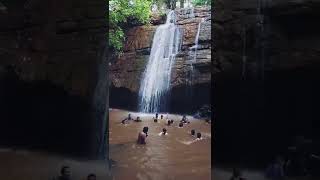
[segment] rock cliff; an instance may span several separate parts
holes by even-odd
[[[187,99],[183,96],[178,94],[185,93],[186,85],[192,83],[195,89],[200,88],[194,91],[201,91],[207,95],[206,99],[210,96],[209,91],[211,80],[211,10],[207,7],[202,7],[200,8],[196,8],[192,11],[191,9],[176,9],[177,20],[177,24],[180,28],[182,33],[182,45],[180,53],[177,56],[175,64],[172,68],[171,87],[171,91],[173,92],[172,99],[176,103],[182,103],[181,99]],[[111,99],[113,94],[119,96],[126,97],[128,106],[126,107],[122,105],[123,101],[115,98],[110,100],[111,106],[133,109],[136,110],[138,97],[137,98],[141,79],[149,57],[154,33],[155,33],[159,21],[151,21],[153,22],[157,22],[156,25],[140,26],[129,29],[126,33],[126,39],[123,54],[116,58],[114,58],[109,66],[111,86]],[[193,81],[189,82],[188,74],[190,74],[190,61],[193,59],[194,55],[191,47],[195,45],[195,40],[198,29],[198,25],[203,18],[200,28],[198,49],[193,71],[194,77]],[[208,100],[203,100],[204,96],[200,98],[194,97],[202,102],[197,105],[198,107],[202,104],[210,104]],[[172,110],[175,111],[186,111],[181,109]],[[176,97],[180,97],[175,100],[173,99]],[[199,90],[203,88],[206,90]]]
[[[1,100],[0,105],[1,127],[1,144],[46,149],[52,151],[56,151],[97,158],[105,155],[105,135],[106,128],[108,92],[106,50],[107,40],[105,35],[107,31],[107,23],[105,17],[107,10],[105,1],[97,0],[90,1],[76,0],[57,1],[49,0],[12,0],[0,3],[0,94]]]
[[[228,0],[216,0],[213,9],[215,13],[213,24],[214,39],[213,50],[213,93],[215,117],[214,121],[216,134],[215,138],[215,159],[221,162],[243,162],[264,165],[269,162],[277,155],[282,152],[286,152],[286,148],[292,141],[296,135],[302,135],[308,137],[316,137],[310,134],[313,128],[319,127],[318,114],[314,108],[314,103],[320,100],[319,87],[314,85],[319,82],[320,44],[319,24],[316,20],[320,18],[319,9],[319,1],[315,0],[289,0],[260,1],[246,0],[242,1]]]

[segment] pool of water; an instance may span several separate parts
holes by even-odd
[[[109,116],[109,131],[110,155],[111,159],[115,161],[114,165],[112,169],[114,180],[122,180],[126,179],[135,180],[171,180],[176,179],[193,180],[197,179],[202,180],[207,180],[211,179],[211,125],[202,120],[186,117],[192,122],[183,126],[183,128],[178,128],[178,122],[183,117],[180,115],[164,114],[164,120],[159,120],[156,124],[152,119],[155,114],[147,114],[130,112],[134,119],[139,115],[143,122],[131,122],[125,125],[121,124],[121,120],[127,117],[128,111],[115,109],[111,109]],[[149,130],[146,145],[141,145],[136,144],[138,133],[141,132],[144,126],[148,126]],[[201,132],[202,136],[201,140],[195,141],[195,137],[192,137],[190,132],[193,128],[196,132]],[[174,125],[167,126],[166,117],[174,120]],[[168,134],[165,136],[158,136],[164,127]]]

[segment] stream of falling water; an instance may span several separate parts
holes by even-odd
[[[197,54],[199,39],[200,32],[201,28],[201,24],[204,22],[204,18],[201,18],[201,20],[198,25],[197,33],[195,39],[194,45],[191,47],[190,48],[191,51],[188,52],[190,52],[189,55],[191,57],[190,62],[190,67],[189,78],[186,79],[189,79],[188,84],[190,86],[192,86],[194,73],[194,65],[192,64],[196,63]],[[191,93],[190,95],[192,95]]]
[[[166,23],[158,27],[154,36],[152,45],[151,52],[147,65],[143,75],[139,92],[139,96],[140,100],[139,109],[142,112],[156,112],[165,111],[167,106],[166,103],[170,86],[171,73],[171,69],[175,61],[175,57],[178,52],[180,48],[181,43],[181,36],[180,29],[175,24],[176,20],[176,16],[174,11],[170,11],[167,16]]]

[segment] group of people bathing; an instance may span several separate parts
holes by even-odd
[[[142,131],[138,134],[138,138],[137,143],[140,144],[146,144],[146,139],[148,136],[148,132],[149,128],[148,127],[144,127]],[[132,119],[131,114],[128,114],[128,117],[121,122],[122,124],[126,124],[130,121],[138,122],[142,122],[142,121],[138,115],[136,119]],[[187,118],[184,114],[178,125],[178,128],[182,128],[184,125],[185,124],[189,124],[190,122]],[[196,135],[196,133],[194,129],[191,130],[191,135],[192,137],[196,137],[196,140],[198,140],[202,139],[201,134],[199,131]],[[166,121],[167,119],[167,125],[170,126],[174,124],[174,120],[173,119],[169,119],[167,115]],[[163,128],[162,132],[159,133],[159,136],[166,135],[168,134],[166,128]],[[155,116],[153,119],[156,124],[158,121],[159,115],[157,112]],[[162,115],[160,115],[160,119],[162,119],[165,117]]]

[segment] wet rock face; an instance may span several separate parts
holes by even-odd
[[[11,97],[13,102],[16,102],[15,97],[21,97],[22,104],[30,109],[38,109],[43,111],[39,117],[34,117],[34,113],[28,113],[19,103],[13,104],[8,111],[18,113],[25,112],[24,118],[14,116],[9,130],[14,134],[20,121],[26,121],[30,123],[26,132],[33,132],[32,127],[40,128],[43,133],[50,127],[38,122],[41,118],[43,122],[48,121],[53,129],[47,132],[57,131],[79,150],[72,149],[72,145],[69,152],[81,151],[86,156],[98,156],[105,130],[100,127],[105,126],[108,86],[107,82],[106,39],[106,22],[105,15],[107,11],[105,1],[95,0],[89,2],[81,0],[77,1],[71,0],[55,2],[50,0],[42,1],[35,0],[27,1],[15,1],[4,1],[2,6],[6,7],[5,12],[1,9],[0,22],[0,69],[4,70],[0,73],[1,85],[8,84],[2,95],[10,98],[5,102],[9,103]],[[32,135],[27,133],[24,140],[25,145],[36,137],[41,137],[41,133]],[[44,141],[53,149],[59,145],[58,138]],[[71,141],[78,134],[81,138],[85,136],[84,141]],[[68,127],[74,126],[74,130],[62,129],[64,125]],[[14,79],[6,80],[9,74],[13,74]],[[79,127],[72,118],[79,118]],[[50,94],[56,97],[56,101],[49,98]],[[38,95],[41,89],[47,92]],[[31,97],[38,99],[33,104]],[[71,110],[65,112],[62,107]],[[52,117],[57,117],[56,124]],[[80,114],[72,116],[72,112]],[[15,139],[18,141],[21,134]],[[82,137],[79,133],[85,133]],[[5,116],[10,119],[10,116]]]
[[[308,137],[316,137],[320,135],[310,135],[310,133],[314,127],[319,127],[318,120],[319,116],[314,109],[314,102],[319,101],[318,87],[313,85],[319,81],[319,50],[320,44],[318,40],[320,36],[317,20],[319,16],[319,1],[284,1],[280,0],[274,1],[264,1],[270,3],[264,5],[264,17],[257,13],[258,1],[248,1],[216,0],[214,8],[215,15],[213,23],[214,32],[213,67],[213,79],[214,83],[213,92],[214,100],[213,104],[215,117],[215,152],[217,161],[233,163],[238,162],[251,162],[255,165],[259,164],[263,166],[281,152],[285,152],[294,136],[299,134]],[[261,19],[265,22],[262,34],[260,23]],[[264,68],[260,68],[263,56],[265,61]],[[264,56],[261,55],[261,49],[264,49]],[[264,69],[264,77],[260,76]],[[283,133],[285,128],[287,132]]]
[[[190,74],[190,60],[193,60],[194,55],[191,49],[194,45],[199,23],[203,20],[204,22],[201,24],[199,38],[199,45],[198,45],[196,62],[194,64],[194,76],[193,85],[211,83],[211,12],[209,8],[195,8],[193,14],[191,10],[183,9],[176,10],[177,18],[177,24],[180,28],[182,33],[182,48],[176,59],[176,62],[172,69],[171,85],[173,89],[175,88],[179,88],[176,92],[180,92],[180,86],[186,85],[190,80],[187,75]],[[150,54],[154,34],[159,24],[158,21],[154,25],[133,27],[126,32],[126,39],[124,53],[120,56],[113,59],[113,63],[109,66],[111,83],[113,88],[125,88],[129,90],[137,96],[140,86],[140,82]],[[132,107],[136,106],[136,100],[134,104]]]
[[[318,51],[320,44],[318,40],[320,35],[318,33],[319,27],[316,22],[320,15],[318,11],[319,1],[286,1],[278,0],[263,4],[262,15],[259,15],[257,9],[259,6],[256,1],[252,1],[248,0],[237,3],[230,1],[217,1],[214,8],[215,14],[215,20],[213,23],[215,38],[214,37],[215,47],[215,56],[219,65],[214,74],[221,71],[228,72],[236,72],[241,76],[243,64],[243,57],[246,56],[247,60],[245,65],[249,76],[255,76],[255,72],[259,70],[259,58],[261,61],[261,49],[264,49],[265,67],[266,70],[283,69],[291,69],[300,68],[313,63],[317,64]],[[261,33],[261,27],[258,22],[263,20],[263,33]]]

